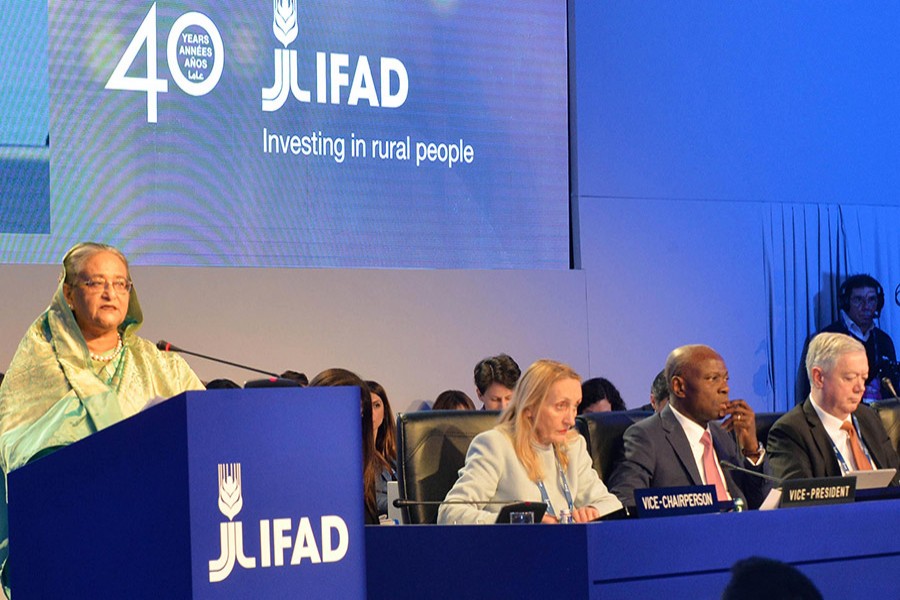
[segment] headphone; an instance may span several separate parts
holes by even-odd
[[[878,318],[885,304],[885,297],[884,290],[880,283],[873,277],[867,274],[859,274],[848,277],[839,287],[838,295],[839,305],[842,310],[849,313],[850,305],[850,298],[853,290],[859,288],[868,287],[876,289],[877,300],[876,304],[875,317]]]

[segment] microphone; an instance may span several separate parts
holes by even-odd
[[[780,487],[784,482],[784,480],[767,474],[758,472],[736,465],[725,460],[720,460],[719,463],[722,468],[730,471],[732,470],[741,472],[753,476],[767,480],[775,483],[775,487]]]
[[[189,351],[179,347],[175,346],[164,340],[159,340],[155,346],[160,350],[166,352],[176,352],[193,356],[219,363],[266,375],[278,379],[279,375],[274,373],[233,362],[210,356]]]
[[[886,376],[881,379],[881,383],[890,391],[894,398],[899,397],[890,378]]]

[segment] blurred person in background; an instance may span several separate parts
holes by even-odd
[[[608,379],[602,378],[593,378],[582,383],[582,401],[578,408],[578,414],[628,410],[617,388]]]
[[[482,410],[491,410],[498,411],[504,409],[508,404],[512,396],[512,392],[521,374],[518,364],[509,356],[505,354],[486,358],[478,362],[474,370],[474,379],[478,400],[482,402]]]
[[[371,393],[373,427],[375,434],[375,447],[383,462],[380,475],[376,479],[376,504],[379,516],[386,515],[388,510],[387,497],[387,483],[396,480],[397,450],[396,441],[396,421],[386,392],[382,385],[375,381],[366,381]]]
[[[463,392],[459,390],[446,390],[438,395],[432,407],[432,410],[475,410],[475,405],[471,398]]]

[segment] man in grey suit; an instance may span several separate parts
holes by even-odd
[[[801,405],[796,406],[777,421],[770,430],[767,446],[774,475],[781,479],[840,476],[850,470],[897,467],[900,461],[879,417],[871,408],[861,403],[869,368],[865,347],[853,337],[839,333],[819,333],[810,343],[806,359],[806,367],[811,385],[810,394]],[[892,484],[897,485],[896,475]]]
[[[634,489],[717,484],[717,495],[720,501],[740,498],[751,508],[758,508],[770,488],[764,479],[740,472],[721,468],[719,461],[723,460],[759,472],[767,470],[765,452],[757,438],[754,413],[745,400],[729,400],[728,372],[722,357],[709,346],[691,345],[674,349],[667,358],[665,371],[669,392],[669,403],[662,411],[629,427],[624,436],[624,457],[615,467],[609,482],[610,490],[627,506],[635,506]],[[716,421],[725,417],[721,424]]]

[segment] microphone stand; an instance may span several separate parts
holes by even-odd
[[[775,487],[779,487],[784,484],[784,480],[770,475],[745,468],[724,460],[720,460],[719,463],[723,469],[738,471],[753,476],[772,481],[775,485]]]
[[[279,378],[278,374],[251,367],[237,363],[214,357],[186,350],[173,345],[164,340],[159,340],[156,345],[157,349],[167,352],[176,352],[201,358],[223,364],[270,376],[270,377]]]

